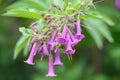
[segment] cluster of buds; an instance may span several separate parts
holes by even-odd
[[[54,7],[58,9],[59,10],[61,10],[60,6],[54,3],[52,3],[52,7]]]
[[[48,56],[49,58],[49,70],[47,75],[45,76],[52,76],[50,77],[56,76],[56,75],[54,71],[54,66],[57,65],[63,65],[63,62],[61,62],[60,53],[60,49],[62,45],[62,49],[64,50],[64,54],[69,55],[73,55],[75,52],[74,46],[80,42],[84,37],[84,34],[82,34],[81,23],[80,24],[79,14],[72,15],[68,15],[58,16],[54,15],[54,18],[53,15],[44,14],[42,11],[42,15],[44,16],[44,20],[47,25],[46,29],[47,28],[48,28],[46,32],[40,34],[37,29],[36,26],[37,26],[36,24],[32,25],[32,29],[35,31],[33,33],[34,37],[31,42],[30,47],[30,53],[28,59],[25,61],[23,62],[33,65],[35,64],[33,60],[35,55],[36,55],[36,53],[40,54],[43,58],[43,56]],[[53,7],[58,7],[58,5],[52,4]],[[53,58],[53,54],[54,56],[56,58]],[[39,34],[39,39],[38,37]],[[52,53],[53,52],[55,53]]]

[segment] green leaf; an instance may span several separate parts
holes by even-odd
[[[22,8],[26,7],[27,8],[33,8],[39,10],[47,10],[47,6],[49,5],[45,2],[45,0],[44,1],[42,0],[43,1],[37,0],[20,0],[22,1],[18,1],[14,3],[6,9],[10,10],[11,9]]]
[[[86,20],[87,24],[88,22],[90,26],[94,28],[103,36],[110,42],[113,42],[114,41],[108,28],[105,23],[104,23],[101,21],[97,19],[94,19],[90,18]]]
[[[28,36],[21,36],[17,43],[16,44],[14,51],[14,55],[13,59],[17,59],[16,58],[19,54],[20,52],[24,47],[27,43],[29,38]]]
[[[24,56],[26,57],[28,55],[29,51],[29,46],[31,42],[32,38],[33,37],[29,37],[27,44],[24,46],[23,55]]]
[[[23,50],[23,56],[25,56],[25,58],[28,54],[29,50],[29,40],[28,42],[25,46]]]
[[[94,40],[97,46],[97,47],[101,49],[103,47],[102,38],[99,32],[97,31],[95,31],[97,30],[93,28],[88,24],[91,28],[90,29],[86,28],[86,29]]]
[[[20,17],[25,18],[38,19],[42,18],[38,11],[34,9],[28,8],[30,9],[15,9],[9,10],[5,13],[1,15],[5,16],[9,16]]]
[[[86,28],[86,29],[94,40],[96,44],[98,47],[99,48],[101,49],[103,47],[102,38],[101,34],[94,28],[93,28],[91,24],[87,22],[85,22],[86,26],[90,28]]]
[[[31,29],[27,29],[24,27],[20,27],[19,30],[24,36],[32,36],[32,34],[33,30]]]
[[[116,24],[110,19],[112,18],[110,18],[106,15],[102,13],[101,13],[98,11],[96,11],[92,10],[87,12],[90,13],[86,15],[89,17],[99,19],[103,21],[109,25],[112,26]]]

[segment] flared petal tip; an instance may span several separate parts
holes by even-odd
[[[75,37],[76,39],[80,40],[84,38],[85,36],[82,34],[76,34]]]
[[[46,74],[46,77],[56,77],[56,74]]]
[[[28,61],[25,61],[23,62],[31,65],[34,65],[35,63]]]
[[[58,38],[57,41],[61,44],[67,44],[68,40],[62,37]]]
[[[67,50],[66,49],[65,54],[74,54],[75,52],[75,50]]]

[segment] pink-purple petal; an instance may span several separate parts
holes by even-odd
[[[49,67],[48,74],[45,75],[48,77],[55,77],[56,75],[54,72],[54,70],[53,59],[51,55],[49,55]]]

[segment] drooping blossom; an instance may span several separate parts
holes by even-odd
[[[73,45],[75,45],[81,40],[76,39],[75,37],[70,30],[70,29],[67,28],[68,33],[70,38]]]
[[[53,50],[54,46],[54,42],[56,38],[58,33],[58,29],[57,28],[53,34],[52,38],[46,43],[49,45],[50,45],[52,50]]]
[[[78,19],[76,23],[77,33],[76,31],[75,38],[79,40],[80,40],[84,38],[84,35],[80,33],[83,31],[81,29],[80,20]]]
[[[69,35],[67,35],[68,42],[67,43],[66,47],[65,54],[74,54],[75,52],[76,51],[72,49],[72,43]]]
[[[31,50],[30,54],[27,60],[23,62],[33,65],[34,65],[33,59],[35,54],[37,50],[36,51],[37,45],[37,43],[34,43]]]
[[[57,46],[56,49],[54,50],[55,56],[54,66],[55,65],[63,65],[63,64],[60,59],[60,57],[59,48]]]
[[[48,67],[49,71],[48,69],[48,74],[45,75],[48,77],[50,77],[48,76],[53,77],[57,75],[54,73],[54,67],[52,55],[49,55],[49,69]]]
[[[67,26],[65,24],[62,32],[62,36],[57,39],[58,43],[62,44],[66,44],[67,43],[67,39],[65,38],[67,29]]]
[[[33,46],[34,43],[38,41],[36,40],[38,39],[34,38],[31,40],[31,42],[29,46],[29,50],[31,50]]]

